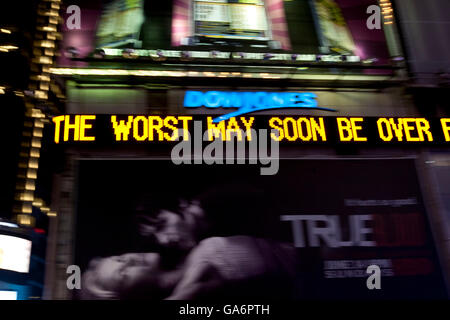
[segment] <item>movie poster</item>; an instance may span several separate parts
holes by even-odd
[[[249,164],[209,165],[175,165],[169,160],[80,160],[78,174],[75,262],[83,271],[83,290],[75,294],[74,299],[93,299],[214,300],[248,298],[289,299],[431,299],[445,298],[442,276],[420,191],[413,159],[280,159],[278,175],[261,176],[258,166]],[[366,283],[368,266],[377,265],[381,271],[381,290],[369,290]]]
[[[144,21],[144,0],[115,0],[106,4],[105,4],[98,24],[96,38],[97,36],[97,47],[104,47],[106,48],[126,46],[131,47],[139,47],[140,45],[139,38],[142,25]]]
[[[313,2],[318,22],[318,34],[323,47],[327,47],[332,52],[343,54],[355,54],[355,44],[351,33],[348,27],[341,9],[337,3],[333,0],[314,0]]]

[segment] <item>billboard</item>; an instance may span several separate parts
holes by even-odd
[[[235,111],[224,115],[205,116],[193,115],[77,115],[61,115],[53,118],[52,134],[55,144],[65,145],[76,144],[94,148],[98,146],[115,146],[157,144],[173,147],[183,142],[215,145],[214,141],[225,142],[240,142],[244,148],[247,142],[254,146],[267,138],[271,141],[287,146],[299,147],[309,145],[326,146],[381,146],[385,147],[414,146],[446,146],[450,141],[450,118],[419,118],[406,117],[402,118],[386,117],[337,117],[297,116],[293,115],[253,116],[255,108]],[[310,105],[312,100],[308,98],[303,104],[294,105],[294,108],[321,109]],[[197,99],[197,106],[190,105],[191,108],[202,107]],[[320,110],[332,111],[323,108]]]
[[[83,271],[83,290],[73,298],[96,299],[146,298],[153,299],[207,299],[218,300],[228,297],[236,299],[253,297],[276,299],[431,299],[447,297],[417,178],[414,159],[338,159],[285,159],[280,161],[280,169],[277,175],[261,176],[257,167],[250,165],[175,165],[169,160],[81,160],[78,167],[76,240],[75,245],[75,262]],[[366,284],[367,268],[373,264],[381,269],[381,290],[369,290]]]
[[[105,5],[97,27],[97,47],[112,47],[123,46],[136,47],[140,46],[139,41],[139,36],[142,24],[144,20],[143,0],[115,0]]]
[[[13,271],[23,273],[28,273],[29,271],[32,242],[29,240],[13,236],[7,235],[0,235],[0,269]]]

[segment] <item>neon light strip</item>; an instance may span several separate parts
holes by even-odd
[[[304,54],[278,53],[271,53],[271,61],[275,60],[288,61],[294,61],[315,62],[316,60],[327,62],[331,61],[336,62],[344,62],[342,55],[326,55]],[[149,57],[158,58],[160,54],[168,58],[181,58],[184,51],[172,50],[152,50],[138,49],[133,51],[133,55],[141,57]],[[232,56],[237,60],[264,60],[266,53],[250,52],[242,52],[244,57],[238,57],[239,53],[235,52],[216,51],[215,59],[228,59]],[[190,58],[201,59],[211,59],[211,51],[186,51],[189,55]],[[124,50],[112,48],[101,48],[105,53],[106,56],[110,56],[119,57],[123,56]],[[345,56],[345,62],[360,62],[361,58],[358,56]]]
[[[207,71],[203,72],[195,71],[166,71],[144,70],[110,69],[67,68],[50,68],[50,72],[55,75],[68,76],[124,76],[147,77],[197,77],[240,78],[267,79],[288,79],[311,80],[351,81],[385,81],[393,78],[391,76],[375,75],[340,75],[332,74],[328,75],[324,74],[292,74],[270,73],[252,73],[230,72],[211,72]]]

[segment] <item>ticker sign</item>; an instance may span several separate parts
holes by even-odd
[[[117,143],[132,142],[136,143],[161,142],[169,142],[178,141],[181,137],[185,142],[194,131],[193,127],[195,122],[199,121],[207,134],[208,141],[216,140],[229,141],[234,138],[240,141],[252,141],[255,130],[266,129],[270,131],[270,136],[272,140],[290,144],[296,143],[315,144],[380,144],[384,145],[397,144],[445,144],[450,142],[450,118],[404,118],[382,117],[345,117],[277,116],[233,117],[215,124],[213,116],[187,116],[171,115],[167,116],[145,115],[62,115],[54,118],[54,142],[58,144],[62,142],[108,142]]]

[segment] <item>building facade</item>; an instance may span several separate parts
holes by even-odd
[[[64,83],[67,98],[64,111],[51,114],[52,149],[59,159],[58,171],[54,172],[51,211],[57,215],[50,221],[44,299],[78,299],[78,292],[67,288],[67,266],[77,265],[85,271],[93,258],[143,250],[135,224],[136,198],[145,197],[196,198],[208,191],[220,192],[240,215],[226,214],[223,221],[225,236],[248,232],[292,243],[302,255],[298,276],[304,289],[299,298],[448,298],[448,216],[442,206],[446,198],[445,182],[450,123],[446,113],[443,85],[436,89],[441,100],[428,109],[428,87],[413,75],[423,72],[412,56],[423,44],[413,42],[405,29],[411,9],[396,1],[238,1],[193,1],[175,0],[157,4],[147,1],[81,2],[81,29],[72,29],[63,24],[63,51],[57,65],[50,70],[53,76]],[[380,267],[385,290],[368,290],[365,283],[367,266],[374,264]],[[242,190],[240,198],[231,190],[260,188],[270,205],[263,209]],[[243,141],[244,159],[240,158],[239,148],[211,150],[214,141],[231,141]],[[265,209],[278,226],[272,228],[257,215]],[[376,27],[377,7],[380,13],[380,28]],[[256,211],[255,216],[243,217],[247,211]]]

